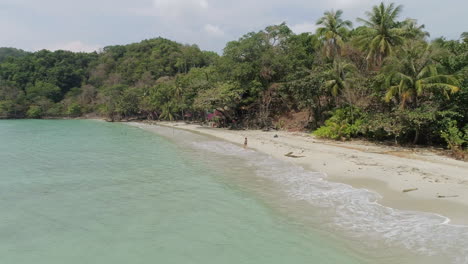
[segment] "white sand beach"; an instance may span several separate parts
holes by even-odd
[[[441,156],[427,149],[413,149],[383,146],[365,142],[344,142],[328,141],[315,138],[305,133],[280,131],[230,130],[176,122],[158,122],[157,125],[168,126],[213,136],[240,145],[244,144],[244,138],[248,137],[248,147],[270,155],[276,158],[302,166],[307,169],[324,173],[328,175],[328,180],[349,184],[357,188],[363,188],[377,192],[384,197],[379,203],[391,207],[401,209],[436,213],[450,218],[452,224],[459,224],[468,225],[468,163]]]

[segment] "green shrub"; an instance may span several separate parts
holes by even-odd
[[[54,117],[62,116],[63,114],[63,108],[61,104],[58,103],[54,105],[46,111],[47,116]]]
[[[26,114],[28,118],[41,118],[43,114],[43,113],[42,109],[39,106],[33,105],[31,106],[30,106]]]
[[[67,115],[69,115],[71,117],[78,117],[82,115],[82,109],[81,105],[77,104],[78,103],[74,103],[70,105],[67,110]]]
[[[349,139],[349,138],[358,136],[361,133],[363,125],[363,115],[362,111],[358,108],[354,107],[346,107],[344,108],[338,109],[333,113],[332,117],[325,122],[325,125],[316,130],[313,134],[318,137],[323,138],[327,138],[337,140]]]
[[[414,145],[422,142],[434,144],[440,144],[445,142],[441,137],[441,131],[446,129],[451,121],[459,117],[458,113],[451,111],[438,111],[433,107],[424,106],[414,109],[401,109],[388,113],[370,113],[366,115],[365,126],[363,129],[365,136],[377,140],[384,140],[393,139],[395,144],[412,142]]]
[[[468,136],[467,131],[468,133],[468,128],[465,127],[465,132],[460,131],[455,120],[453,120],[448,123],[446,130],[441,131],[441,136],[446,142],[449,149],[453,151],[458,151],[462,149],[463,145],[467,143]]]

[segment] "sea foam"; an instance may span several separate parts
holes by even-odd
[[[358,240],[370,248],[383,244],[390,247],[402,246],[414,252],[428,256],[450,256],[452,263],[468,263],[468,226],[452,225],[448,218],[436,214],[394,209],[377,203],[381,196],[377,193],[364,189],[358,189],[345,184],[327,181],[325,174],[306,170],[301,167],[275,159],[267,155],[243,148],[234,144],[215,140],[192,142],[193,147],[221,155],[236,156],[244,160],[248,166],[252,167],[257,176],[272,180],[281,184],[288,196],[295,200],[306,201],[316,208],[324,208],[322,218],[327,218],[329,222],[328,228],[354,240]]]

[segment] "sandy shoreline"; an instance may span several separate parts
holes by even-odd
[[[339,142],[319,140],[304,133],[295,133],[280,131],[267,132],[251,130],[244,130],[238,131],[205,127],[194,124],[187,124],[179,122],[157,122],[158,125],[173,127],[216,137],[233,143],[240,144],[244,143],[244,137],[248,137],[248,147],[270,155],[278,159],[293,163],[314,171],[322,172],[328,175],[328,180],[345,183],[357,188],[365,188],[376,192],[383,196],[379,203],[393,208],[429,212],[439,214],[450,218],[452,224],[459,224],[468,225],[468,163],[437,155],[427,150],[421,150],[417,152],[402,148],[379,146],[369,143]],[[301,158],[286,157],[285,154],[290,153]],[[410,192],[402,192],[409,189],[418,189]]]

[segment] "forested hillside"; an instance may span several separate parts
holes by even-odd
[[[468,142],[468,32],[455,41],[442,38],[433,39],[417,20],[400,18],[402,7],[394,4],[381,4],[374,7],[357,19],[355,27],[351,21],[344,20],[342,11],[327,11],[317,22],[317,32],[296,35],[284,24],[270,26],[258,32],[252,32],[227,44],[221,56],[213,52],[202,51],[195,45],[184,45],[162,38],[153,39],[122,46],[110,46],[97,53],[75,53],[64,51],[41,51],[29,53],[13,49],[0,49],[0,117],[9,118],[76,117],[91,113],[104,116],[113,121],[135,117],[162,120],[210,120],[227,127],[283,128],[284,118],[296,113],[307,113],[304,129],[314,130],[317,136],[336,139],[359,137],[377,140],[391,140],[398,143],[446,145],[456,152],[462,153]]]
[[[0,47],[0,63],[4,62],[7,58],[12,57],[20,57],[24,56],[29,53],[22,50],[21,50],[14,48]]]

